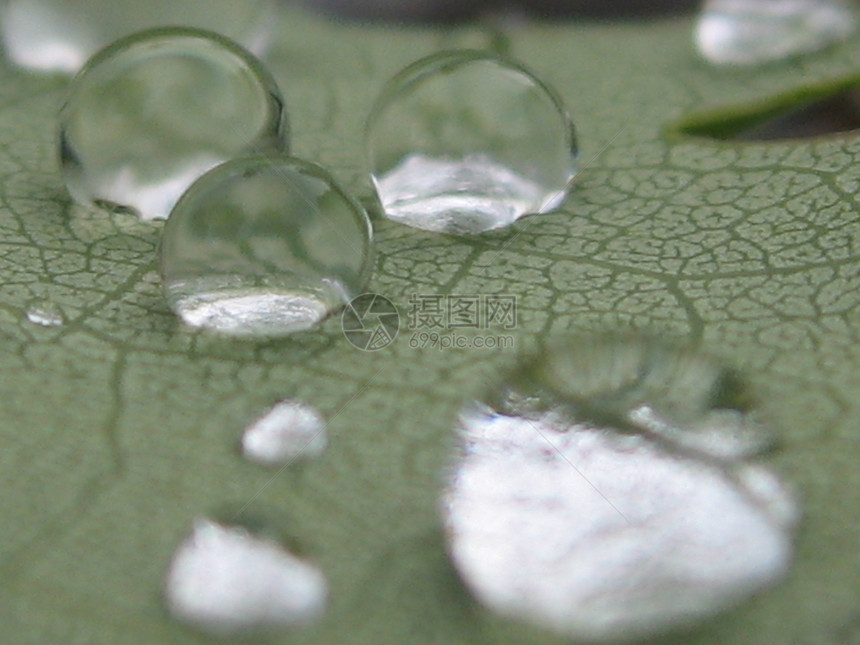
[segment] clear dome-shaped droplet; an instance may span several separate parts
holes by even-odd
[[[165,25],[193,27],[211,30],[235,40],[258,54],[264,50],[271,30],[274,0],[150,0],[143,2],[128,0],[6,0],[0,4],[0,32],[7,56],[17,64],[26,68],[74,73],[98,50],[116,40],[137,31]]]
[[[165,297],[171,308],[189,325],[241,336],[275,336],[310,328],[335,309],[343,305],[360,292],[370,274],[371,259],[371,227],[366,212],[321,167],[290,157],[256,157],[235,159],[208,172],[189,189],[175,207],[163,230],[160,259]]]
[[[856,4],[847,0],[706,0],[695,31],[696,44],[704,59],[716,64],[754,65],[781,60],[820,49],[851,36],[857,30],[858,14]]]
[[[750,440],[761,428],[735,375],[700,354],[642,338],[587,337],[552,344],[501,379],[488,393],[464,409],[458,429],[462,442],[450,469],[442,504],[450,555],[466,586],[486,608],[580,641],[601,642],[640,638],[706,618],[738,602],[779,579],[787,570],[792,554],[791,532],[797,519],[796,504],[787,488],[765,467],[745,460],[765,447],[766,439]]]
[[[576,145],[573,127],[557,93],[517,63],[478,51],[441,52],[410,65],[389,82],[373,109],[367,125],[366,144],[372,175],[385,215],[395,221],[431,231],[471,234],[506,226],[525,214],[544,212],[560,204],[575,172]]]
[[[165,218],[188,185],[210,168],[242,153],[283,151],[286,147],[286,116],[281,95],[273,79],[250,53],[229,40],[209,32],[179,28],[163,28],[135,34],[119,41],[98,53],[72,82],[68,96],[60,112],[60,152],[64,179],[73,199],[82,203],[93,203],[134,210],[144,219]]]
[[[207,519],[200,519],[195,522],[191,535],[178,547],[169,566],[164,591],[167,608],[174,617],[206,633],[220,637],[245,635],[276,629],[286,629],[304,626],[320,617],[325,608],[327,597],[327,584],[324,576],[315,566],[299,558],[274,540],[251,532],[243,527],[226,525]]]

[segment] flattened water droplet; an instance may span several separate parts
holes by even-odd
[[[177,204],[164,228],[160,251],[160,263],[166,299],[171,308],[189,325],[239,336],[277,336],[310,328],[362,290],[371,269],[371,227],[366,212],[323,168],[294,158],[261,156],[236,159],[217,167],[195,183]]]
[[[64,178],[70,194],[77,201],[134,210],[144,219],[166,218],[174,204],[191,183],[210,168],[226,160],[248,152],[276,152],[286,150],[286,115],[280,93],[273,79],[252,55],[228,39],[209,32],[178,28],[163,28],[135,34],[119,41],[96,54],[73,81],[60,114],[60,153]]]
[[[722,409],[715,409],[704,411],[700,420],[680,426],[664,418],[649,405],[642,405],[630,411],[629,418],[632,423],[677,446],[717,458],[729,460],[743,458],[759,454],[771,443],[772,435],[768,429],[738,410]]]
[[[0,5],[0,33],[7,56],[17,64],[28,68],[75,73],[98,50],[112,42],[133,32],[168,24],[209,29],[236,40],[257,53],[262,52],[271,30],[271,15],[274,5],[272,0],[152,0],[145,3],[119,2],[115,0],[7,0]]]
[[[367,125],[366,144],[372,175],[386,217],[422,229],[449,233],[472,234],[509,225],[525,214],[545,212],[557,206],[564,197],[575,172],[576,143],[573,127],[560,98],[550,87],[515,62],[482,52],[464,50],[439,53],[411,64],[389,82],[374,107]]]
[[[777,478],[764,468],[738,461],[755,450],[751,441],[735,442],[734,435],[746,422],[746,410],[729,407],[742,399],[737,383],[727,388],[727,374],[705,357],[648,340],[601,338],[552,345],[503,380],[488,396],[466,408],[459,424],[462,446],[449,478],[442,504],[451,558],[468,588],[483,605],[502,614],[541,626],[575,639],[598,641],[638,638],[701,619],[738,602],[783,575],[791,559],[791,528],[796,520],[796,504]],[[692,423],[692,435],[703,432],[708,440],[691,442],[684,436]],[[661,424],[684,422],[668,432],[654,424],[658,410]],[[724,414],[730,415],[729,431],[718,428]],[[649,414],[642,418],[643,401],[648,401]],[[708,425],[707,432],[695,427],[696,421]],[[757,423],[743,433],[756,433]]]
[[[325,421],[317,410],[300,402],[290,400],[279,403],[247,428],[242,436],[242,447],[243,455],[250,460],[266,466],[280,466],[301,458],[311,458],[320,455],[327,445],[326,426]]]
[[[26,312],[26,316],[29,322],[46,327],[57,327],[64,325],[64,317],[62,309],[55,303],[48,300],[32,303]]]
[[[165,598],[168,609],[174,617],[212,635],[225,636],[270,629],[300,627],[318,618],[325,608],[327,592],[326,580],[317,568],[293,555],[276,542],[252,534],[243,528],[226,526],[204,519],[195,522],[192,534],[179,546],[172,559],[165,582]]]
[[[490,395],[490,401],[500,412],[527,416],[531,408],[540,419],[550,407],[557,414],[566,414],[569,421],[607,425],[620,431],[645,434],[654,439],[715,458],[731,459],[754,455],[772,445],[773,432],[755,418],[747,389],[738,374],[699,352],[682,350],[657,340],[607,335],[581,338],[550,345],[547,350],[510,376],[506,385]]]
[[[695,31],[695,38],[698,49],[705,59],[716,64],[754,65],[781,60],[805,53],[816,51],[852,35],[857,29],[858,13],[856,5],[846,0],[706,0]]]

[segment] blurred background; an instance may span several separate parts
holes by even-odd
[[[355,19],[371,20],[447,22],[474,18],[490,14],[520,15],[544,18],[572,18],[581,17],[611,19],[636,18],[686,12],[694,9],[699,3],[691,0],[473,0],[466,2],[454,0],[304,0],[305,5],[328,14]]]

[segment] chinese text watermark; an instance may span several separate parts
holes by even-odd
[[[409,332],[408,343],[412,349],[509,349],[514,347],[515,336],[501,332],[515,330],[518,324],[517,298],[513,295],[501,294],[411,294],[406,304],[405,332]],[[351,344],[364,351],[376,351],[392,344],[401,330],[401,313],[391,300],[378,294],[370,293],[357,297],[347,305],[342,317],[343,332]]]

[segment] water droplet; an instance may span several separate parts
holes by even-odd
[[[273,0],[184,0],[180,3],[170,0],[151,0],[146,3],[131,3],[112,0],[6,0],[0,7],[0,33],[7,56],[20,66],[40,70],[49,70],[74,73],[99,49],[133,32],[168,24],[209,29],[236,40],[256,52],[262,53],[271,31]]]
[[[756,422],[746,429],[746,411],[732,406],[743,399],[738,384],[708,358],[650,340],[599,338],[552,344],[503,380],[483,399],[463,411],[459,430],[462,442],[442,500],[451,557],[467,587],[482,604],[506,616],[529,622],[575,639],[606,641],[641,637],[688,624],[718,612],[782,577],[791,559],[791,529],[797,518],[797,505],[781,483],[768,469],[741,461],[766,442],[746,440],[762,426]]]
[[[242,442],[243,455],[250,460],[268,466],[280,466],[301,458],[310,458],[320,455],[327,445],[326,426],[325,421],[317,410],[300,402],[287,400],[279,403],[263,416],[258,419],[244,431]]]
[[[324,576],[317,568],[293,555],[275,541],[255,535],[240,527],[227,526],[205,519],[195,522],[192,533],[175,551],[165,582],[165,598],[168,609],[176,618],[212,635],[227,636],[252,631],[299,627],[314,621],[322,614],[326,604],[327,586]]]
[[[320,167],[291,157],[249,157],[226,162],[197,181],[177,204],[165,226],[160,249],[161,270],[167,302],[186,324],[239,336],[276,336],[311,328],[333,310],[347,303],[365,284],[371,268],[371,230],[366,211]]]
[[[116,42],[94,56],[72,83],[60,116],[60,152],[64,177],[69,192],[76,201],[134,210],[144,219],[165,218],[186,188],[206,171],[221,162],[247,152],[277,152],[286,148],[286,116],[282,99],[273,79],[253,56],[233,42],[210,32],[179,28],[162,28],[135,34]]]
[[[64,317],[62,309],[55,303],[51,301],[46,300],[33,303],[26,311],[26,316],[29,322],[46,327],[57,327],[64,325]]]
[[[748,389],[739,375],[700,352],[684,350],[655,339],[604,335],[553,342],[509,378],[506,386],[490,394],[490,402],[501,412],[526,416],[533,407],[537,417],[543,417],[547,409],[553,409],[555,414],[566,414],[565,423],[586,421],[598,425],[607,425],[620,431],[645,434],[653,439],[719,459],[732,459],[758,454],[773,443],[773,433],[767,426],[757,421]]]
[[[414,62],[389,82],[374,107],[367,125],[366,145],[373,177],[385,216],[408,225],[432,231],[472,234],[509,225],[524,214],[545,212],[557,206],[564,197],[575,171],[576,144],[573,127],[559,96],[542,81],[516,63],[487,53],[463,50],[440,53]]]
[[[677,446],[722,459],[738,459],[758,454],[771,443],[772,434],[768,429],[738,410],[718,409],[703,411],[700,419],[684,426],[680,426],[664,418],[649,405],[642,405],[630,411],[629,418],[632,423]]]
[[[852,35],[857,27],[857,10],[853,3],[843,0],[706,0],[695,31],[695,38],[699,51],[706,60],[716,64],[752,65],[781,60],[805,53],[816,51]]]

